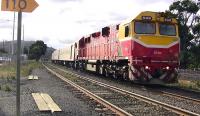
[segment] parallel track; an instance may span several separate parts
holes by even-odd
[[[165,96],[175,97],[179,99],[187,100],[193,102],[200,104],[200,100],[198,99],[196,99],[184,96],[172,93],[168,92],[162,91],[162,94],[167,95]]]
[[[146,97],[138,94],[127,91],[113,86],[108,85],[104,83],[99,82],[85,77],[80,76],[80,75],[69,72],[60,68],[56,67],[52,65],[51,66],[61,71],[73,76],[79,77],[81,79],[86,80],[103,87],[108,88],[114,91],[125,95],[126,96],[127,96],[138,99],[139,100],[152,104],[160,106],[167,110],[172,111],[180,115],[187,115],[200,116],[200,115],[190,111],[179,108],[168,104],[157,101]],[[120,109],[119,107],[117,108],[114,109],[116,110],[112,110],[112,107],[111,110],[117,114],[124,115],[132,115],[127,112],[121,109],[121,113],[118,113],[117,112],[118,109]],[[66,78],[53,71],[46,66],[45,66],[49,71],[53,73],[60,78],[65,81],[66,80],[67,80]],[[171,94],[165,93],[163,94],[167,94],[169,95]],[[123,113],[124,113],[124,112],[128,114],[121,114]],[[78,88],[83,88],[79,86]],[[108,106],[104,105],[105,106],[107,107]],[[89,92],[88,89],[87,91]],[[108,108],[110,109],[109,106]],[[97,98],[96,96],[95,98]]]
[[[80,86],[67,79],[63,76],[55,72],[46,66],[44,65],[45,68],[53,74],[55,75],[67,83],[74,87],[78,90],[85,94],[86,95],[93,99],[97,102],[101,104],[107,108],[114,112],[118,115],[123,116],[131,116],[133,115],[116,106],[108,102],[96,95],[87,90]]]
[[[167,87],[169,90],[168,91],[164,90],[160,90],[158,89],[157,91],[157,87],[155,91],[155,89],[149,89],[148,87],[148,90],[150,90],[154,92],[159,93],[165,96],[172,97],[177,99],[186,100],[190,102],[197,103],[195,104],[200,104],[200,99],[196,99],[191,97],[180,95],[174,92],[167,92],[172,88]],[[187,91],[185,92],[193,92],[191,91],[185,90]],[[180,90],[185,91],[183,89]],[[174,88],[171,89],[174,90]],[[164,88],[166,87],[165,85]],[[199,93],[194,93],[197,94]]]

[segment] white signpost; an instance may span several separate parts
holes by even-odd
[[[39,6],[37,2],[34,0],[2,0],[2,4],[1,9],[3,11],[14,11],[18,12],[18,21],[17,38],[17,68],[16,66],[17,70],[16,73],[17,81],[17,85],[16,92],[17,90],[16,97],[16,115],[19,116],[20,116],[20,66],[21,58],[20,60],[21,54],[20,56],[21,52],[21,33],[22,17],[22,12],[31,12],[36,8]]]

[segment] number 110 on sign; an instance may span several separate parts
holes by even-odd
[[[27,5],[27,1],[25,0],[2,0],[2,10],[13,11],[19,9],[23,10],[24,9],[25,9]]]

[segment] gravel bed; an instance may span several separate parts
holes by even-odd
[[[96,84],[92,84],[92,83],[87,81],[83,79],[81,79],[77,80],[73,79],[78,77],[71,78],[67,75],[63,73],[63,72],[59,70],[55,70],[55,69],[56,68],[52,67],[56,72],[62,74],[60,75],[64,75],[70,80],[84,88],[95,94],[96,94],[102,98],[103,98],[107,101],[108,101],[113,104],[119,107],[132,114],[137,116],[141,115],[158,116],[156,115],[162,116],[169,115],[173,116],[177,116],[178,115],[172,112],[155,105],[150,104],[142,101],[120,93],[114,91],[104,87],[100,86]]]
[[[102,76],[97,76],[93,74],[85,73],[80,72],[82,71],[74,71],[70,69],[66,69],[69,70],[73,71],[71,72],[77,73],[83,76],[85,76],[104,83],[121,88],[122,89],[127,90],[131,92],[137,93],[145,96],[162,102],[176,106],[180,108],[186,109],[194,112],[200,114],[200,104],[191,102],[186,100],[178,99],[173,97],[165,96],[161,94],[158,92],[152,91],[152,88],[148,89],[150,88],[144,86],[134,85],[134,83],[130,82],[124,81],[120,79],[114,80],[116,79],[101,77]],[[194,96],[198,99],[200,99],[200,96],[198,95],[196,96]],[[64,68],[66,67],[61,67]]]
[[[32,71],[33,74],[39,76],[39,80],[28,80],[27,77],[22,77],[21,80],[21,115],[24,116],[54,116],[96,116],[104,114],[100,112],[95,110],[96,106],[93,104],[95,103],[88,100],[82,96],[78,96],[72,92],[66,84],[66,83],[57,78],[50,74],[44,69],[36,69]],[[10,92],[5,91],[1,89],[0,92],[0,116],[14,116],[16,115],[15,110],[16,112],[16,95],[15,88],[16,80],[10,80],[9,84],[12,88]],[[59,105],[63,112],[59,112],[51,114],[50,112],[41,112],[39,111],[35,102],[31,94],[31,93],[35,92],[41,92],[49,94],[58,105]],[[5,82],[5,81],[6,80],[0,79],[0,84],[7,83],[9,82]]]

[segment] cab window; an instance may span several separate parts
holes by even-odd
[[[159,24],[159,30],[161,35],[175,36],[176,34],[176,28],[174,24]]]
[[[156,24],[151,22],[142,22],[136,21],[135,24],[135,33],[138,34],[155,34],[156,32]]]

